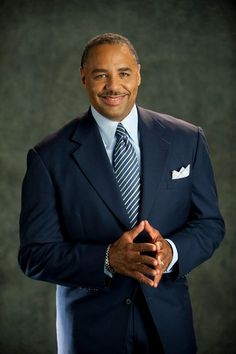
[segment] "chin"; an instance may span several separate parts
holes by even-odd
[[[107,118],[111,119],[112,120],[120,120],[124,118],[127,114],[124,113],[118,110],[114,109],[99,109],[95,108],[98,112]]]

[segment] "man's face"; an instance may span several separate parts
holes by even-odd
[[[109,119],[116,121],[120,121],[128,115],[134,105],[141,80],[140,73],[140,65],[138,65],[132,53],[127,45],[113,44],[103,44],[91,48],[86,62],[83,68],[81,68],[81,74],[82,82],[88,94],[91,103],[98,112]]]

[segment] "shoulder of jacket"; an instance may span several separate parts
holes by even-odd
[[[198,132],[199,128],[195,125],[182,119],[178,118],[175,117],[168,114],[157,112],[139,107],[139,112],[144,115],[150,119],[152,119],[161,125],[165,128],[175,131],[190,133],[190,132],[194,133]]]
[[[74,132],[77,126],[83,123],[83,122],[86,118],[87,114],[87,112],[85,113],[80,115],[67,123],[62,127],[51,133],[45,136],[42,140],[37,143],[34,147],[35,150],[44,150],[49,148],[53,148],[54,146],[58,146],[63,143],[63,141],[70,139]]]

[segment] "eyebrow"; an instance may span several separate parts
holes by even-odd
[[[101,73],[106,73],[110,71],[105,69],[99,68],[95,69],[92,71],[92,74]],[[119,72],[126,71],[132,72],[132,70],[128,67],[123,67],[118,69]]]
[[[97,68],[99,69],[95,69],[91,72],[94,74],[104,72],[105,73],[109,71],[105,69],[101,69]]]
[[[132,72],[132,70],[128,67],[121,67],[123,68],[119,68],[118,71],[128,71]]]

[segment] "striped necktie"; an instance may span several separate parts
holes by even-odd
[[[137,222],[139,209],[140,187],[140,178],[139,167],[137,158],[135,150],[132,144],[129,139],[127,131],[121,123],[119,123],[116,130],[116,144],[114,148],[113,155],[113,167],[116,179],[124,202],[130,221],[131,227],[134,227]]]

